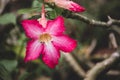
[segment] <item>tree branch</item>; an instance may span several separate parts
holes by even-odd
[[[85,77],[85,73],[86,74],[82,67],[80,66],[70,53],[66,53],[62,52],[65,58],[76,72],[77,72],[78,75],[82,77]]]
[[[2,13],[5,7],[10,0],[0,0],[0,15]]]
[[[105,71],[111,68],[112,64],[113,65],[120,60],[120,52],[114,52],[109,58],[99,63],[98,63],[89,71],[88,72],[86,75],[85,79],[83,80],[96,80],[96,79],[100,73],[101,74],[104,70]]]
[[[91,25],[96,26],[109,27],[114,24],[120,24],[120,20],[116,20],[111,18],[108,16],[108,20],[109,18],[108,22],[98,21],[93,19],[89,19],[89,18],[83,15],[76,13],[72,13],[64,14],[63,12],[63,16],[67,18],[77,19],[82,21],[86,23]]]
[[[110,33],[109,36],[112,48],[117,49],[118,47],[118,46],[114,33]]]

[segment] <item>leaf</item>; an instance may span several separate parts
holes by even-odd
[[[0,64],[4,66],[8,72],[12,72],[16,67],[17,65],[17,61],[15,60],[2,60],[1,62],[0,60]]]
[[[41,11],[42,1],[36,0],[34,0],[32,4],[32,7],[31,8],[27,8],[18,10],[17,14],[18,13],[19,14],[23,14],[36,12],[40,12]]]
[[[53,9],[48,6],[46,6],[46,9],[48,16],[49,19],[53,19],[62,14],[63,10],[62,8],[59,8],[55,6],[54,5],[54,9]]]
[[[58,7],[56,7],[54,8],[57,15],[61,15],[63,11],[63,9]]]
[[[48,14],[48,18],[50,19],[54,19],[56,16],[55,12],[54,11],[50,11],[46,14]]]
[[[32,4],[32,7],[41,7],[42,5],[42,1],[40,0],[34,0]]]
[[[7,13],[5,14],[0,16],[0,24],[3,25],[11,23],[16,24],[16,18],[15,14],[11,13]]]
[[[11,80],[11,78],[10,74],[7,70],[4,65],[0,64],[0,80]]]
[[[40,9],[37,7],[35,8],[29,8],[21,9],[16,12],[19,14],[24,14],[29,13],[36,12]]]

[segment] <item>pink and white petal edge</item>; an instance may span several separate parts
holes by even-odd
[[[44,44],[44,50],[42,56],[43,54],[42,58],[43,62],[49,67],[51,68],[55,68],[55,67],[58,63],[60,57],[60,53],[56,47],[50,42],[51,43]]]
[[[24,61],[27,62],[31,60],[34,60],[38,58],[42,52],[43,50],[43,44],[42,44],[37,40],[32,40],[28,41],[26,49],[26,55]]]
[[[39,36],[44,30],[37,20],[23,20],[22,23],[22,25],[24,29],[25,33],[28,38],[38,38]]]
[[[53,44],[57,47],[59,47],[57,48],[65,52],[69,52],[73,51],[76,47],[77,45],[77,41],[71,38],[66,35],[63,35],[59,36],[53,36]]]
[[[67,9],[74,12],[81,12],[85,11],[85,8],[74,2],[69,0],[63,0],[57,1],[59,0],[54,0],[54,2],[57,6],[62,8]]]
[[[68,1],[71,3],[69,3],[70,5],[68,9],[71,11],[76,12],[81,12],[85,11],[85,8],[72,1]]]
[[[49,20],[47,25],[46,32],[47,32],[54,35],[58,35],[64,32],[65,30],[64,24],[64,20],[62,16],[58,16],[57,18],[53,20]]]

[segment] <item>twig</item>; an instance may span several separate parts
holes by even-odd
[[[0,15],[2,13],[5,7],[10,0],[0,0]]]
[[[63,52],[65,59],[69,62],[72,67],[78,74],[79,75],[84,78],[85,76],[85,71],[83,69],[76,61],[70,53],[65,53]]]
[[[93,39],[90,45],[87,49],[86,56],[86,58],[89,58],[92,52],[95,48],[97,43],[97,40],[95,39]]]
[[[89,18],[83,15],[76,13],[72,13],[64,14],[63,12],[63,16],[68,18],[77,19],[91,25],[96,26],[109,27],[114,24],[120,24],[120,20],[116,20],[111,18],[111,17],[108,16],[108,20],[109,18],[108,22],[98,21],[93,19],[89,19]]]
[[[118,61],[119,61],[120,57],[120,52],[114,52],[109,58],[99,63],[98,63],[89,71],[88,72],[86,75],[86,76],[84,80],[96,80],[96,79],[100,73],[101,73],[106,70],[107,70]]]
[[[120,76],[120,71],[118,70],[111,70],[107,72],[107,76],[108,75]]]
[[[118,46],[114,33],[110,33],[109,36],[111,43],[112,47],[115,49],[119,48],[118,47]]]

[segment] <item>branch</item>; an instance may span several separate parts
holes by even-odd
[[[118,46],[114,33],[110,33],[109,36],[111,44],[114,49],[117,49],[118,47]]]
[[[98,63],[89,71],[88,72],[86,75],[85,79],[83,80],[96,80],[96,79],[100,73],[101,74],[104,70],[105,71],[111,68],[113,64],[114,65],[117,61],[118,62],[120,58],[120,52],[114,52],[109,58],[99,63]]]
[[[62,52],[65,58],[76,72],[77,72],[78,75],[82,77],[85,77],[85,73],[86,74],[82,67],[81,67],[70,53],[66,53]]]
[[[10,0],[0,0],[0,15],[2,13],[5,7]]]
[[[83,15],[76,13],[72,13],[64,14],[63,12],[63,16],[67,18],[77,19],[82,21],[86,23],[91,25],[96,26],[109,27],[114,24],[120,24],[120,20],[116,20],[111,18],[108,16],[108,20],[109,18],[108,22],[98,21],[93,19],[89,19],[89,18]]]

